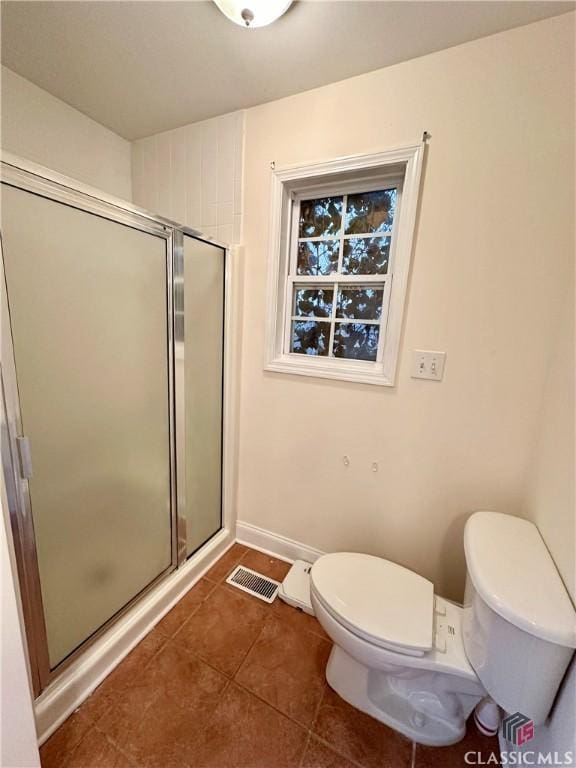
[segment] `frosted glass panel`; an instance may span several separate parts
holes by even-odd
[[[166,292],[166,247],[165,240],[20,190],[4,186],[2,220],[6,271],[23,426],[30,440],[33,468],[30,490],[51,664],[52,668],[171,565],[171,549]]]
[[[185,421],[187,554],[191,554],[221,528],[222,404],[224,295],[224,249],[184,236],[185,352]]]

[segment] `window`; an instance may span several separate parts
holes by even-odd
[[[377,155],[349,158],[319,165],[273,171],[273,185],[267,370],[387,385],[393,385],[412,241],[422,148],[418,146]]]
[[[294,229],[290,247],[290,263],[287,283],[291,312],[287,314],[285,347],[291,353],[375,362],[381,358],[384,334],[381,329],[387,316],[389,268],[395,213],[399,199],[399,184],[389,184],[383,189],[371,189],[329,197],[297,200],[294,206]]]

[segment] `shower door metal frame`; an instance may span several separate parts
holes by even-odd
[[[184,274],[183,241],[184,235],[208,242],[224,250],[225,268],[224,288],[226,299],[230,277],[227,246],[197,232],[38,165],[3,152],[1,183],[162,238],[166,245],[166,308],[167,312],[168,382],[170,488],[171,564],[55,667],[51,670],[48,658],[48,647],[28,481],[21,476],[16,438],[23,435],[3,254],[1,261],[2,361],[1,365],[2,425],[2,462],[8,502],[8,510],[18,569],[18,576],[29,657],[32,688],[36,696],[136,603],[186,561],[185,482],[177,482],[178,475],[183,476],[185,464],[185,441],[177,435],[176,412],[184,413],[185,394],[183,372],[176,376],[175,357],[175,344],[184,344],[184,328],[174,324],[174,301],[183,300],[183,278]],[[222,460],[221,531],[225,524],[229,480],[225,475],[225,464]],[[230,329],[230,308],[225,300],[224,334]],[[224,433],[228,408],[224,397],[222,416]],[[225,374],[229,354],[225,344],[223,362]],[[229,388],[225,382],[222,394]]]
[[[186,454],[184,406],[185,402],[185,375],[183,365],[179,369],[174,363],[174,386],[175,402],[182,405],[181,411],[182,419],[175,418],[175,439],[176,453],[175,457],[176,485],[176,563],[178,567],[184,564],[187,558],[187,530],[186,507],[185,458]],[[185,353],[184,346],[185,341],[184,322],[184,267],[183,234],[181,230],[175,230],[173,244],[173,283],[174,323],[173,337],[174,341],[174,357],[180,351],[183,361]],[[176,307],[181,307],[182,313],[182,325],[176,322]],[[185,480],[181,482],[177,482],[179,477]]]

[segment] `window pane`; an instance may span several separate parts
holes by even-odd
[[[339,241],[327,241],[325,242],[300,242],[298,246],[297,269],[297,274],[302,275],[327,275],[337,270],[339,254]]]
[[[339,197],[332,197],[302,201],[300,205],[299,237],[321,237],[338,234],[341,228],[342,220],[343,197]]]
[[[390,237],[381,237],[379,238],[351,238],[344,241],[342,274],[386,274],[388,270],[390,249]]]
[[[359,234],[375,232],[391,232],[396,204],[397,190],[394,188],[385,190],[349,195],[347,201],[346,224],[346,234]]]
[[[376,325],[370,325],[358,323],[336,323],[333,347],[333,353],[334,357],[372,361],[376,360],[380,326]]]
[[[367,319],[376,320],[381,319],[383,294],[383,287],[344,287],[339,290],[337,305],[337,317],[351,319]]]
[[[295,321],[292,324],[291,347],[291,352],[310,355],[326,356],[328,353],[328,349],[330,333],[330,323],[327,322]]]
[[[294,291],[294,296],[293,315],[303,316],[329,317],[332,313],[333,293],[333,288],[326,289],[320,288],[307,288],[297,287]]]

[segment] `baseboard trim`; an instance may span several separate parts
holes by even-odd
[[[224,529],[217,534],[184,565],[172,573],[119,620],[42,692],[35,702],[34,706],[39,745],[43,743],[76,708],[80,705],[159,621],[235,542],[235,531]]]
[[[246,522],[236,521],[236,533],[238,542],[290,563],[296,560],[302,560],[312,563],[325,553],[319,550],[271,531],[266,530]]]

